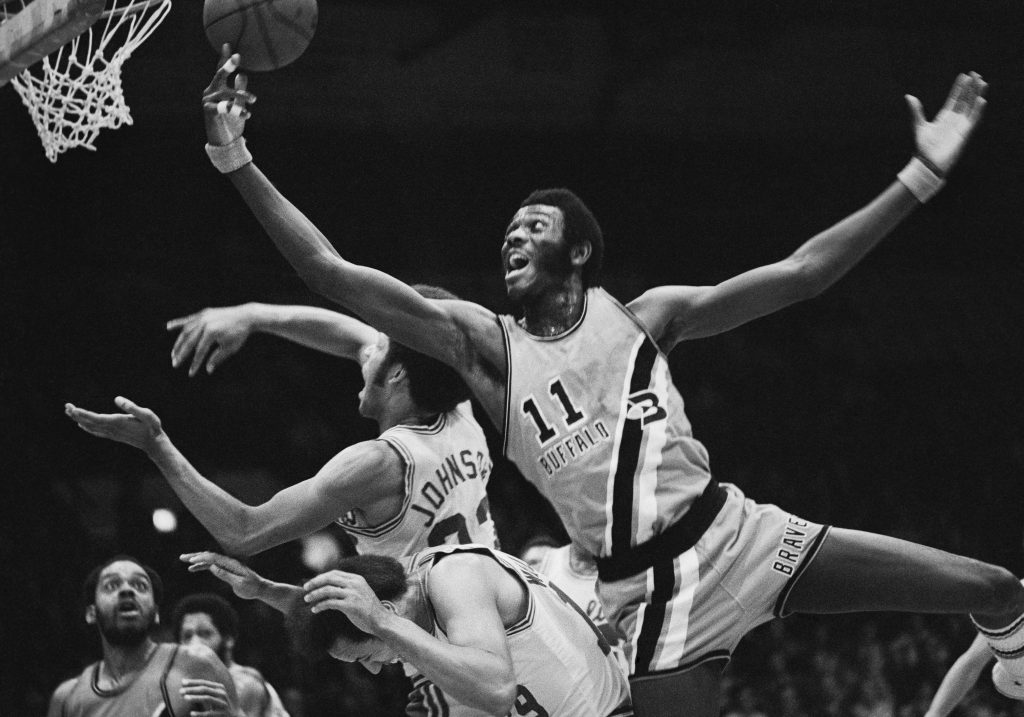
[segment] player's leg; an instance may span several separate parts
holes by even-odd
[[[786,612],[831,613],[870,611],[900,611],[934,613],[970,613],[982,627],[997,628],[1006,626],[1024,611],[1024,586],[1008,571],[1000,567],[933,548],[886,536],[848,529],[832,528],[813,561],[808,565],[790,593],[786,602]]]
[[[703,663],[685,672],[662,675],[652,675],[629,680],[635,715],[639,717],[678,717],[682,715],[689,717],[718,717],[720,710],[719,704],[721,673],[721,662]]]
[[[890,537],[858,531],[833,528],[813,560],[793,587],[786,601],[785,611],[812,613],[836,613],[866,611],[899,611],[933,613],[969,613],[981,633],[985,636],[1004,669],[1014,678],[1024,680],[1024,585],[1007,570],[987,563]]]

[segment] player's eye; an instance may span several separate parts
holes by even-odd
[[[143,580],[136,580],[131,582],[131,586],[136,590],[140,592],[147,592],[150,590],[150,586],[148,582]]]

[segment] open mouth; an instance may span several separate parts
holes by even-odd
[[[529,264],[529,260],[525,255],[514,253],[509,255],[506,261],[506,275],[514,273],[523,269]]]
[[[126,601],[118,604],[117,610],[117,614],[121,616],[125,616],[129,617],[133,616],[137,616],[141,614],[141,610],[137,603],[130,601]]]

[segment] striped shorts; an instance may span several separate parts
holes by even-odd
[[[717,517],[693,547],[674,557],[668,556],[645,571],[618,581],[598,581],[597,590],[609,622],[624,638],[631,678],[686,670],[704,662],[718,660],[727,661],[741,638],[754,627],[787,614],[786,599],[804,569],[812,561],[827,534],[829,527],[800,519],[774,505],[755,503],[734,485],[723,483],[728,495]]]

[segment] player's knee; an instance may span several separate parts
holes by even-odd
[[[1024,584],[1009,571],[1001,567],[988,565],[984,577],[988,603],[981,612],[989,614],[1013,614],[1018,615],[1024,611]]]

